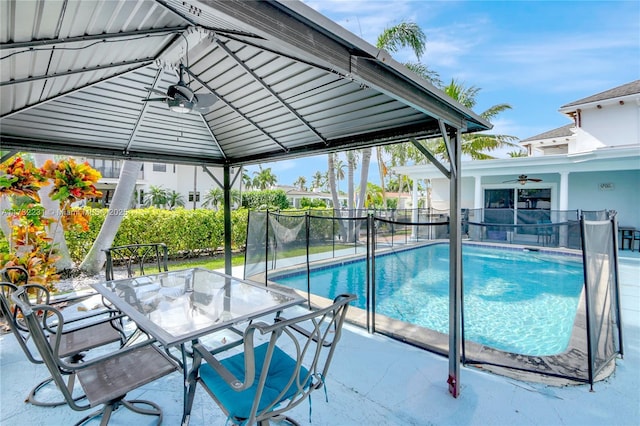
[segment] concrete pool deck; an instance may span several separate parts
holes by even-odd
[[[328,404],[322,391],[312,394],[311,424],[316,426],[331,425],[628,425],[637,425],[640,414],[640,252],[620,251],[621,300],[623,316],[624,358],[616,361],[616,371],[608,378],[595,384],[593,393],[587,385],[560,387],[505,378],[474,367],[461,367],[461,395],[456,400],[449,395],[446,382],[448,367],[448,359],[378,335],[370,335],[358,328],[347,326],[327,379]],[[67,425],[78,421],[86,413],[73,411],[67,407],[47,408],[31,406],[23,402],[30,388],[48,375],[44,366],[34,366],[27,361],[12,335],[0,335],[0,425]],[[150,399],[164,407],[164,425],[179,425],[182,408],[182,382],[180,373],[175,373],[140,389],[128,396]],[[201,388],[197,390],[191,425],[225,425],[227,419]],[[153,424],[146,417],[118,411],[113,417],[110,425]],[[310,405],[304,402],[290,414],[302,424],[308,424]]]

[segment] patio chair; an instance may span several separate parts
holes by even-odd
[[[98,416],[102,416],[101,425],[108,424],[111,414],[120,407],[125,407],[139,414],[157,416],[159,425],[162,420],[162,411],[158,405],[150,401],[142,400],[124,400],[127,393],[144,385],[167,375],[177,370],[177,364],[154,345],[155,341],[149,340],[109,352],[102,352],[98,357],[78,363],[68,359],[61,349],[64,338],[66,325],[60,311],[51,306],[42,304],[33,305],[29,303],[25,288],[20,287],[12,295],[12,300],[20,313],[43,362],[47,367],[53,380],[62,394],[67,405],[75,411],[84,411],[102,405],[101,409],[82,418],[76,425],[81,425]],[[64,379],[68,375],[76,376],[87,400],[81,403],[79,398],[75,398]]]
[[[16,265],[8,266],[0,270],[0,281],[12,283],[18,286],[29,283],[30,276],[28,271],[24,267]],[[82,294],[62,297],[56,297],[55,301],[51,300],[52,303],[60,304],[67,303],[74,303],[91,298],[98,293],[94,291],[87,292],[82,292]],[[105,304],[103,298],[103,305],[109,309],[112,309]]]
[[[635,243],[637,240],[638,242],[638,251],[640,251],[640,231],[638,230],[634,230],[633,233],[633,238],[630,244],[631,246],[631,251],[634,251]]]
[[[330,364],[336,348],[349,304],[357,296],[344,294],[337,297],[331,306],[290,319],[279,318],[271,325],[261,322],[253,322],[244,331],[244,351],[220,360],[201,343],[193,344],[194,362],[187,381],[188,388],[183,421],[183,425],[188,424],[197,384],[201,385],[234,424],[251,425],[256,423],[267,426],[270,420],[278,421],[285,420],[294,425],[299,424],[284,414],[302,402],[312,391],[322,388],[325,382]],[[258,344],[261,339],[267,343]]]
[[[151,243],[149,244],[136,244],[120,246],[115,246],[104,250],[106,254],[106,267],[105,272],[107,281],[114,280],[114,266],[119,264],[126,265],[127,273],[129,278],[139,275],[145,275],[145,265],[148,269],[152,264],[158,272],[168,271],[168,247],[163,243]]]
[[[542,242],[543,246],[550,245],[552,241],[553,237],[553,229],[551,225],[552,221],[548,219],[541,219],[537,223],[544,226],[539,227],[536,229],[537,239],[538,243]]]
[[[621,236],[620,245],[620,250],[624,250],[625,246],[625,242],[626,242],[630,250],[633,251],[634,241],[633,236],[634,238],[634,229],[625,227],[621,227],[619,228]]]
[[[99,312],[64,320],[64,325],[68,328],[59,334],[53,334],[49,337],[54,345],[58,346],[60,355],[76,362],[82,361],[87,351],[102,346],[116,343],[123,344],[126,336],[120,327],[120,319],[122,315],[116,312],[106,312]],[[41,364],[45,362],[34,351],[33,345],[29,344],[30,336],[29,330],[23,318],[19,316],[11,295],[20,288],[10,282],[0,282],[0,311],[4,317],[9,328],[29,361],[35,364]],[[52,382],[53,378],[49,377],[33,387],[26,399],[27,402],[37,406],[57,406],[65,404],[65,401],[44,401],[37,398],[36,393]],[[29,291],[33,294],[33,298],[48,306],[50,299],[48,289],[36,284],[26,284],[21,286],[26,298]],[[73,393],[75,379],[73,374],[69,373],[66,387]],[[81,395],[77,399],[85,397]]]
[[[29,275],[28,271],[24,268],[16,265],[17,266],[8,266],[0,270],[0,280],[4,282],[9,282],[17,285],[24,284],[28,283]]]

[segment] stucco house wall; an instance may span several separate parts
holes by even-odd
[[[639,111],[638,105],[634,103],[625,103],[622,105],[616,103],[603,106],[599,109],[597,107],[581,109],[581,127],[575,130],[576,133],[575,144],[569,144],[569,153],[589,151],[606,146],[612,147],[636,144],[640,144],[639,129],[638,123],[640,122],[638,117]]]
[[[572,123],[523,140],[522,145],[529,148],[530,157],[461,162],[461,208],[483,208],[486,189],[550,189],[551,199],[550,210],[614,210],[618,212],[618,221],[621,226],[631,226],[640,230],[640,79],[565,105],[559,109]],[[432,186],[432,206],[439,209],[449,208],[449,181],[432,165],[395,167],[395,171],[415,179],[430,179]],[[527,181],[522,185],[515,180],[520,174],[541,180],[537,182]]]
[[[622,226],[633,226],[640,230],[638,219],[640,200],[640,187],[629,183],[640,183],[640,170],[627,170],[623,171],[613,171],[605,173],[578,172],[569,174],[569,209],[596,210],[609,209],[617,211],[618,223]]]

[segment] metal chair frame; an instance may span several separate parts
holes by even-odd
[[[294,420],[286,416],[285,412],[301,403],[312,391],[322,388],[338,342],[349,304],[357,296],[345,294],[336,297],[332,305],[291,319],[278,316],[273,324],[254,322],[244,330],[244,353],[219,360],[202,343],[193,344],[194,360],[187,381],[187,397],[184,408],[183,425],[188,425],[197,383],[202,386],[234,424],[250,425],[257,424],[267,426],[270,420],[286,420],[290,423],[297,424]],[[253,398],[250,411],[244,416],[238,417],[210,387],[210,377],[214,378],[216,386],[223,386],[225,395],[234,394],[228,390],[238,392],[237,398]],[[286,383],[274,398],[271,392],[267,400],[263,400],[265,388],[274,389],[273,371],[278,371],[278,384]],[[230,361],[234,358],[236,367],[244,361],[244,371],[232,373]],[[261,336],[268,336],[268,342],[256,348],[257,330]],[[271,362],[285,358],[283,362],[277,361],[277,368]],[[204,379],[203,372],[208,376]]]
[[[635,230],[633,231],[632,232],[632,238],[630,242],[630,248],[633,253],[635,246],[635,242],[638,241],[638,251],[640,251],[640,230]]]
[[[63,325],[68,328],[58,335],[53,334],[47,337],[51,339],[57,338],[62,339],[57,343],[61,350],[61,355],[75,362],[83,360],[87,351],[102,346],[117,343],[121,346],[126,342],[126,336],[121,327],[121,319],[123,315],[115,311],[101,311],[70,319],[64,319]],[[20,287],[8,282],[0,282],[0,311],[5,318],[9,327],[29,361],[34,364],[43,364],[44,362],[39,356],[35,354],[29,345],[30,335],[29,330],[23,318],[19,318],[18,311],[10,296],[21,287],[27,299],[30,292],[35,294],[35,300],[42,304],[49,305],[50,297],[48,290],[43,286],[36,284],[26,284]],[[33,387],[25,401],[33,405],[49,407],[63,405],[66,401],[40,401],[36,395],[38,391],[53,382],[53,378],[49,377]],[[67,380],[67,388],[73,392],[75,378],[73,374],[69,374]],[[76,399],[82,399],[85,395],[79,395]],[[56,324],[50,323],[51,328]]]
[[[60,344],[64,330],[64,321],[60,311],[49,305],[30,305],[26,289],[21,287],[14,292],[11,297],[17,309],[22,315],[31,337],[44,363],[50,371],[53,380],[62,394],[67,405],[75,411],[84,411],[103,404],[101,409],[82,418],[76,425],[81,425],[98,416],[102,416],[101,425],[106,425],[114,411],[123,406],[140,414],[157,416],[159,425],[162,421],[162,411],[158,405],[150,401],[124,399],[128,392],[176,371],[179,366],[154,345],[155,341],[150,339],[146,341],[122,348],[81,363],[69,362],[60,352]],[[73,396],[64,379],[64,375],[76,375],[86,397],[86,403],[81,403]],[[49,336],[56,336],[52,340]]]
[[[114,280],[114,268],[115,264],[125,264],[129,278],[135,276],[137,270],[140,275],[145,275],[145,267],[152,265],[157,268],[157,272],[164,272],[168,271],[168,249],[165,243],[151,243],[147,244],[136,244],[110,247],[104,250],[106,254],[106,262],[105,273],[107,281]]]

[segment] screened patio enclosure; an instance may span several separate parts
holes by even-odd
[[[459,199],[460,134],[491,129],[492,125],[392,59],[389,54],[360,39],[299,1],[146,0],[115,2],[110,0],[78,1],[38,0],[34,1],[0,2],[2,31],[0,41],[0,149],[3,161],[20,151],[224,167],[224,179],[220,184],[229,198],[229,190],[242,165],[442,136],[448,142],[452,199]],[[195,95],[214,95],[217,101],[206,110],[180,114],[169,110],[169,101],[148,101],[174,90],[181,73],[185,83]],[[226,271],[231,272],[231,219],[227,209],[225,224]],[[458,391],[458,353],[451,352],[449,378],[454,396]],[[456,250],[452,251],[452,293],[459,293],[460,264]],[[451,325],[459,330],[459,313],[453,305]],[[451,232],[452,245],[459,244],[459,234]]]

